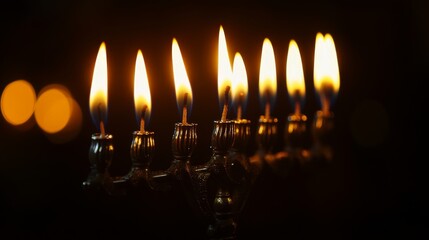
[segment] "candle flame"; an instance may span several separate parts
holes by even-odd
[[[107,117],[107,90],[108,86],[107,81],[108,77],[107,70],[107,65],[106,46],[104,42],[102,42],[99,49],[96,60],[93,75],[90,93],[90,112],[95,125],[99,128],[101,122],[106,123]]]
[[[289,44],[289,48],[287,56],[286,67],[286,84],[288,92],[290,98],[294,100],[294,101],[303,102],[305,98],[305,85],[303,69],[301,57],[300,53],[299,48],[295,40],[291,40]]]
[[[138,50],[135,66],[134,85],[134,100],[136,119],[138,124],[141,124],[142,117],[145,122],[146,126],[150,118],[151,108],[151,97],[147,72],[143,55],[141,50]]]
[[[272,107],[276,96],[277,87],[276,76],[276,66],[275,61],[274,50],[270,40],[267,38],[265,38],[263,44],[261,58],[260,70],[259,77],[259,90],[260,98],[262,106],[266,107],[267,101]]]
[[[340,84],[339,70],[337,56],[334,42],[332,37],[329,33],[324,36],[319,32],[316,36],[315,50],[314,63],[314,85],[319,94],[322,94],[321,91],[329,91],[332,92],[331,102],[339,90]],[[329,88],[328,90],[325,88]]]
[[[176,99],[178,106],[179,111],[182,117],[183,112],[183,108],[186,104],[187,112],[188,116],[192,107],[192,91],[191,87],[182,56],[177,40],[173,37],[172,48],[172,55],[173,67],[174,79],[175,85]]]
[[[240,105],[243,109],[247,103],[248,83],[247,75],[245,65],[242,57],[240,53],[236,52],[233,63],[232,87],[232,97],[234,105]]]
[[[225,34],[222,26],[220,26],[219,36],[218,49],[218,90],[219,102],[221,109],[226,103],[227,105],[225,94],[228,88],[231,88],[232,70],[227,47]],[[230,96],[230,92],[228,95]]]

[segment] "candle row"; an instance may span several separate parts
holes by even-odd
[[[239,52],[235,54],[232,66],[229,57],[225,34],[222,26],[220,26],[218,48],[218,88],[219,104],[222,109],[221,122],[225,122],[230,103],[235,102],[237,109],[237,121],[242,118],[242,109],[246,106],[248,87],[246,70],[244,62]],[[330,34],[317,33],[316,37],[314,59],[314,86],[321,99],[322,113],[329,114],[329,108],[339,89],[339,70],[334,41]],[[99,49],[95,64],[90,95],[90,110],[92,118],[103,138],[105,134],[105,124],[107,117],[107,67],[106,46],[103,41]],[[262,117],[267,119],[271,118],[271,109],[276,95],[277,87],[276,67],[273,47],[269,39],[265,38],[263,42],[259,76],[259,93],[265,107],[265,112]],[[295,114],[301,114],[301,105],[304,100],[305,92],[305,87],[302,63],[298,44],[292,39],[289,44],[286,65],[286,84],[288,93],[294,104]],[[149,118],[152,106],[148,77],[142,52],[138,50],[135,67],[134,86],[134,101],[136,118],[140,126],[140,132],[144,132]],[[190,111],[192,107],[192,91],[178,42],[174,37],[172,43],[172,60],[177,104],[182,117],[182,124],[187,124]]]

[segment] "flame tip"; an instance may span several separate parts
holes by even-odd
[[[290,41],[289,45],[290,49],[292,47],[297,47],[298,49],[298,45],[297,42],[293,39],[291,40]]]

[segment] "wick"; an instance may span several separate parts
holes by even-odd
[[[243,95],[245,95],[241,92],[239,95],[238,103],[237,112],[237,120],[241,120],[242,116],[242,109]]]
[[[105,129],[103,120],[101,120],[101,103],[99,103],[98,106],[98,113],[100,121],[100,127],[101,137],[104,138],[105,136]]]
[[[270,117],[270,95],[268,89],[266,92],[266,97],[265,112],[265,119],[269,119]]]
[[[188,93],[185,93],[183,98],[185,99],[183,99],[184,105],[183,103],[182,119],[182,124],[187,124],[187,105]]]
[[[229,100],[228,97],[230,89],[230,86],[226,86],[225,91],[225,100],[222,113],[221,122],[226,122],[227,117],[228,105]]]
[[[140,132],[143,133],[145,132],[145,120],[144,120],[145,118],[144,117],[148,106],[146,105],[144,105],[141,113],[140,120]]]

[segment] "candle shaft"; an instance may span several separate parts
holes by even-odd
[[[226,122],[227,118],[227,114],[228,106],[225,104],[223,107],[222,115],[221,120],[222,122]]]
[[[265,98],[266,102],[265,105],[265,119],[269,119],[270,117],[271,108],[270,103],[270,94],[269,90],[266,90],[265,94]]]
[[[270,104],[268,100],[265,105],[265,119],[269,119],[270,117]]]
[[[242,107],[240,104],[237,108],[237,120],[241,120],[242,116]]]
[[[182,115],[182,124],[187,124],[187,107],[188,93],[185,93],[184,96],[184,101]]]
[[[146,111],[148,107],[147,105],[144,105],[140,116],[140,131],[141,133],[145,132],[145,117],[144,119],[146,112]]]
[[[322,83],[321,90],[321,99],[322,111],[323,115],[328,116],[330,111],[330,101],[334,94],[334,88],[331,82],[332,81],[326,81]]]
[[[182,118],[182,124],[187,124],[187,107],[185,106],[183,107]]]
[[[242,107],[244,100],[244,93],[242,92],[241,91],[238,97],[237,115],[237,120],[241,120],[242,118],[242,110],[243,112],[242,108],[244,107]]]
[[[227,86],[225,89],[225,100],[222,113],[221,120],[222,122],[226,122],[227,118],[227,114],[228,108],[229,100],[228,96],[230,91],[230,86]]]
[[[104,138],[105,136],[105,131],[104,122],[102,121],[100,121],[100,127],[101,137]]]
[[[140,132],[143,133],[145,132],[145,121],[143,117],[140,119]]]
[[[295,102],[295,115],[301,115],[301,105],[299,101],[297,99]]]
[[[294,92],[293,96],[295,111],[295,115],[301,115],[301,95],[300,90],[296,89]]]
[[[100,121],[100,129],[101,137],[104,138],[105,136],[105,128],[103,120],[101,120],[101,104],[102,103],[98,104],[98,114]]]
[[[330,111],[329,100],[327,96],[325,95],[323,95],[321,101],[322,101],[321,105],[322,103],[322,112],[324,116],[328,116]]]

